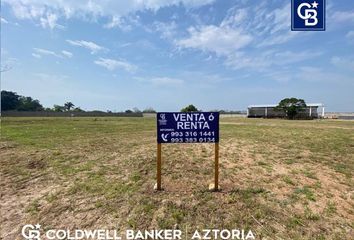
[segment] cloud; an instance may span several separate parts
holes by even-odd
[[[284,51],[269,50],[265,51],[252,53],[237,52],[228,56],[225,62],[225,65],[235,69],[251,68],[256,70],[263,71],[272,66],[286,66],[286,65],[304,61],[313,58],[320,56],[324,53],[322,52],[310,52],[304,51],[300,52]]]
[[[101,46],[100,46],[93,42],[81,40],[66,40],[68,43],[74,46],[77,46],[85,48],[90,50],[92,55],[100,51],[107,50],[107,49]]]
[[[36,52],[32,53],[32,56],[36,58],[40,58],[44,55],[49,56],[53,56],[58,58],[62,58],[67,57],[65,58],[70,58],[72,57],[72,53],[63,50],[60,54],[50,50],[39,48],[34,48],[32,49]]]
[[[41,58],[41,55],[36,53],[32,53],[32,56],[39,59]]]
[[[1,48],[0,54],[1,62],[0,71],[3,72],[5,72],[11,69],[15,66],[20,64],[20,63],[19,59],[12,57],[9,51],[6,49],[2,47]]]
[[[341,68],[345,68],[354,71],[354,59],[347,58],[343,57],[336,56],[332,57],[331,62],[334,66]]]
[[[184,81],[180,79],[167,77],[155,77],[157,78],[152,78],[149,80],[152,84],[157,85],[180,85],[184,83]]]
[[[295,37],[299,35],[299,32],[291,31],[288,32],[283,34],[273,35],[272,34],[268,37],[265,37],[263,41],[262,41],[256,46],[260,47],[264,47],[276,45],[283,44],[289,41]],[[304,35],[305,35],[305,33],[301,34]]]
[[[61,53],[65,56],[69,58],[70,58],[74,55],[72,53],[68,51],[62,50],[62,52]]]
[[[202,26],[198,28],[192,27],[188,30],[190,37],[177,41],[177,45],[181,47],[188,48],[193,48],[205,51],[213,52],[219,55],[227,55],[234,51],[246,46],[251,42],[253,38],[249,35],[245,33],[238,29],[233,29],[229,27],[220,27],[212,25],[207,26]]]
[[[213,52],[220,56],[224,56],[228,57],[229,62],[237,58],[243,54],[239,51],[247,47],[248,50],[254,50],[257,52],[264,52],[258,48],[268,50],[270,45],[271,46],[284,44],[296,37],[299,33],[290,31],[291,16],[289,11],[290,3],[283,4],[278,8],[272,9],[264,1],[255,7],[251,8],[247,6],[243,8],[238,5],[228,10],[226,15],[219,25],[205,25],[193,26],[188,29],[189,37],[174,41],[178,46],[184,48],[193,48],[208,52]],[[241,65],[251,65],[247,62],[255,59],[243,58],[243,57]],[[264,65],[261,61],[261,55],[255,65]]]
[[[344,22],[354,22],[354,11],[337,11],[332,14],[330,18],[331,20],[337,22],[337,23]]]
[[[242,69],[251,68],[257,71],[265,71],[267,67],[276,66],[284,66],[294,63],[299,62],[322,55],[322,52],[308,51],[293,52],[288,50],[282,51],[280,47],[278,49],[274,46],[282,46],[298,36],[309,36],[309,34],[290,31],[291,18],[290,9],[291,7],[289,3],[282,3],[278,8],[274,8],[265,1],[261,1],[257,6],[249,7],[247,3],[246,8],[241,5],[245,3],[240,3],[228,10],[226,15],[219,25],[201,25],[188,28],[188,37],[174,41],[179,48],[192,48],[200,50],[207,53],[214,53],[219,57],[224,60],[224,65],[234,69]]]
[[[181,79],[177,78],[165,77],[153,77],[149,78],[135,77],[136,80],[143,83],[148,83],[157,86],[172,86],[174,87],[182,85],[185,81]]]
[[[40,48],[33,48],[33,49],[36,53],[34,54],[41,55],[45,55],[52,56],[60,58],[62,57],[61,55],[56,53],[53,51],[48,50]]]
[[[231,8],[228,12],[228,14],[223,20],[220,25],[223,26],[232,26],[236,27],[243,23],[248,17],[248,14],[249,10],[245,8],[240,9],[238,8]]]
[[[264,47],[283,44],[298,36],[298,32],[294,32],[290,31],[291,17],[290,10],[291,6],[287,3],[282,5],[278,8],[271,9],[265,2],[261,2],[259,5],[253,8],[245,7],[247,8],[231,8],[221,24],[221,26],[227,26],[235,28],[236,27],[249,34],[254,38],[257,43],[256,47]]]
[[[112,71],[116,70],[118,68],[123,69],[128,72],[134,72],[137,70],[137,66],[134,65],[124,60],[119,60],[104,58],[103,59],[102,57],[95,61],[94,62],[94,63],[100,66],[104,67],[109,70]]]
[[[232,81],[235,78],[231,78],[227,76],[220,75],[219,73],[208,72],[200,71],[194,71],[186,70],[188,71],[183,71],[179,76],[180,79],[184,79],[187,83],[188,81],[188,86],[195,86],[198,88],[214,88],[219,86],[220,84]]]
[[[350,40],[354,40],[354,31],[350,31],[346,34],[346,38]]]
[[[153,23],[155,30],[161,34],[161,38],[164,39],[172,39],[176,36],[177,32],[177,25],[175,21],[173,21],[169,23],[159,22],[157,21]]]
[[[58,17],[56,14],[50,13],[48,13],[44,16],[40,17],[40,25],[44,28],[48,28],[52,29],[57,28],[61,29],[65,28],[61,25],[57,23]]]
[[[330,84],[331,87],[339,85],[343,83],[349,83],[353,86],[353,78],[349,75],[345,75],[342,71],[338,72],[321,67],[307,66],[299,66],[301,67],[285,68],[279,68],[275,71],[272,69],[266,69],[265,71],[258,74],[258,77],[265,80],[276,81],[280,83],[286,83],[291,81],[297,83],[302,82],[308,84],[312,84],[310,83],[317,84],[319,83],[324,84]]]
[[[42,27],[55,27],[56,21],[60,18],[68,18],[96,19],[99,16],[112,17],[114,21],[106,24],[106,27],[111,27],[118,26],[119,22],[114,16],[125,16],[138,11],[149,10],[156,11],[161,8],[171,6],[177,6],[181,4],[188,8],[194,8],[206,5],[215,1],[213,0],[150,0],[146,1],[138,0],[132,0],[128,1],[120,0],[108,0],[104,1],[100,0],[83,0],[79,1],[67,0],[25,0],[27,1],[19,0],[4,0],[1,2],[10,6],[15,16],[20,19],[31,19],[40,22]]]
[[[131,23],[138,24],[138,20],[131,17],[127,18],[119,16],[113,16],[110,22],[107,23],[102,26],[105,28],[110,29],[114,28],[118,28],[124,31],[130,31],[132,30],[132,26]]]
[[[122,26],[122,22],[121,17],[117,16],[113,16],[111,22],[108,23],[104,25],[104,27],[110,29],[118,26],[118,27]]]
[[[8,24],[9,23],[5,18],[1,17],[1,23]]]
[[[331,86],[335,86],[337,87],[341,84],[346,82],[351,84],[353,87],[353,79],[354,78],[349,75],[345,75],[341,72],[328,71],[327,69],[323,68],[305,66],[307,67],[300,67],[298,71],[297,72],[292,75],[294,75],[294,79],[304,81],[313,82],[330,83],[335,84]]]
[[[68,77],[67,75],[56,75],[44,73],[34,73],[33,76],[40,78],[37,80],[41,80],[42,82],[49,83],[60,83],[64,81],[64,80],[69,78]]]

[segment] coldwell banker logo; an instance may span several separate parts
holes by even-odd
[[[292,0],[292,31],[325,31],[325,0]]]
[[[193,234],[189,234],[185,232],[186,236],[183,236],[182,230],[178,229],[140,230],[136,230],[128,229],[123,232],[118,231],[117,229],[113,230],[101,229],[76,229],[72,230],[66,229],[51,229],[43,232],[43,240],[86,240],[123,240],[121,239],[130,240],[180,240],[184,239],[199,240],[209,240],[213,239],[226,240],[256,240],[255,236],[251,230],[237,229],[207,229],[195,230]],[[29,240],[41,240],[40,231],[41,226],[38,224],[34,225],[28,224],[23,227],[21,232],[24,239]]]
[[[28,224],[24,226],[23,227],[21,233],[23,237],[27,240],[41,240],[40,236],[40,232],[39,230],[41,226],[41,225],[38,224],[34,225]]]

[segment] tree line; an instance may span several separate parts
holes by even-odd
[[[62,105],[55,104],[52,108],[44,108],[40,101],[31,97],[21,96],[15,92],[3,90],[1,92],[1,111],[42,111],[65,112],[86,112],[79,107],[77,107],[71,102],[67,102]],[[135,107],[135,108],[125,110],[124,113],[156,113],[156,110],[151,107],[141,110]],[[191,104],[179,110],[182,112],[198,112],[203,111]],[[215,110],[214,110],[221,113],[243,113],[240,111]],[[107,110],[108,113],[112,113],[113,111]],[[102,112],[101,110],[97,112]]]
[[[85,112],[80,107],[76,107],[72,102],[67,102],[62,105],[54,105],[53,108],[44,108],[38,100],[33,98],[19,95],[15,92],[3,90],[1,92],[1,111],[42,111],[65,112]],[[300,113],[304,111],[307,106],[303,99],[291,98],[285,98],[279,102],[275,109],[279,111],[284,111],[288,119],[294,119]],[[134,108],[131,110],[129,109],[124,112],[129,113],[157,113],[153,108],[147,108],[141,112],[138,108]],[[179,110],[182,112],[199,112],[203,110],[198,110],[198,108],[191,104]],[[213,110],[222,113],[242,113],[239,111]],[[112,111],[107,110],[108,113],[112,113]]]
[[[33,99],[30,97],[21,96],[14,92],[8,91],[3,90],[2,92],[1,90],[1,107],[2,111],[14,110],[21,111],[43,111],[44,109],[42,105],[40,104],[39,100]]]
[[[52,111],[57,112],[74,111],[78,112],[80,111],[84,111],[79,107],[75,107],[75,105],[71,102],[67,102],[63,104],[65,105],[54,105],[53,108],[45,108],[38,100],[31,97],[18,95],[16,92],[2,90],[1,93],[1,110],[4,111]]]
[[[52,108],[47,108],[43,107],[39,100],[17,94],[16,92],[1,90],[1,110],[4,111],[42,111],[65,112],[86,112],[79,107],[77,107],[71,102],[67,102],[62,105],[55,104]],[[124,112],[128,113],[157,113],[153,108],[149,107],[142,111],[137,108],[128,109]],[[112,113],[113,111],[107,110],[108,113]],[[95,111],[98,112],[103,112],[101,111]]]

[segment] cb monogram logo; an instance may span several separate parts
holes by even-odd
[[[24,225],[21,232],[22,236],[27,240],[41,240],[40,236],[40,232],[39,230],[41,226],[42,225],[36,224],[37,225],[28,224],[26,225]]]
[[[317,10],[315,10],[315,8],[317,9],[319,3],[315,2],[311,5],[307,3],[301,3],[297,9],[297,13],[300,18],[305,20],[305,26],[313,26],[317,25],[318,21],[317,14]],[[305,16],[304,14],[303,16],[301,11],[303,7],[307,7],[305,9]],[[310,21],[311,19],[312,21],[312,22]],[[311,9],[312,7],[313,9]]]
[[[325,0],[292,0],[292,31],[325,31]]]

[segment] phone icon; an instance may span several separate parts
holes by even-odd
[[[167,142],[168,141],[167,138],[169,134],[168,133],[166,134],[161,134],[161,139],[162,137],[163,141]]]

